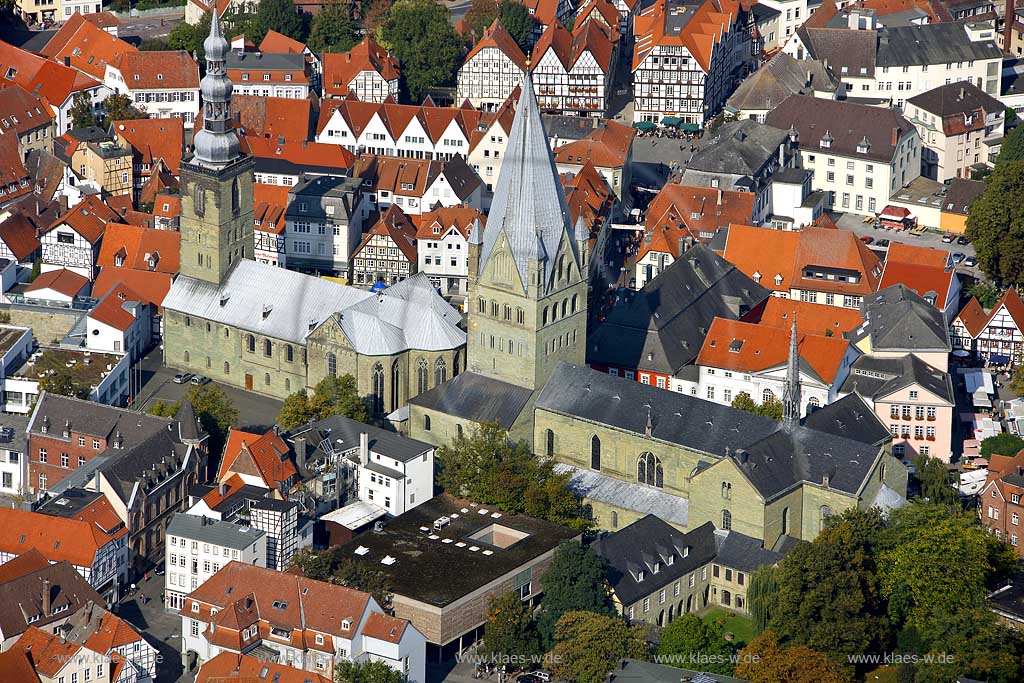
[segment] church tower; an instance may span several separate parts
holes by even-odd
[[[542,388],[559,360],[582,365],[585,360],[588,288],[588,232],[582,223],[573,226],[563,190],[547,140],[529,72],[524,79],[514,121],[485,228],[472,232],[469,247],[468,370],[533,390]]]
[[[790,428],[799,424],[801,413],[801,386],[799,366],[800,362],[796,321],[795,316],[792,325],[789,352],[787,361],[786,378],[783,393],[783,420],[785,428]]]
[[[233,265],[242,259],[253,257],[253,159],[241,153],[239,139],[231,123],[230,105],[232,85],[226,74],[227,41],[222,34],[218,14],[213,11],[210,34],[204,41],[207,69],[200,85],[203,108],[203,128],[195,134],[193,157],[182,162],[180,172],[182,204],[180,274],[219,285]]]

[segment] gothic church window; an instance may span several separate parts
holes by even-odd
[[[637,463],[637,482],[659,488],[663,488],[663,469],[662,464],[659,458],[649,451],[644,451],[639,457]]]
[[[421,357],[418,362],[417,367],[417,393],[423,393],[428,390],[429,376],[429,369],[427,360]]]
[[[443,358],[438,358],[435,364],[435,386],[444,383],[447,379],[447,367]]]
[[[598,471],[601,469],[601,441],[597,435],[593,435],[591,442],[591,469]]]
[[[382,365],[379,362],[374,365],[372,372],[372,382],[373,392],[372,396],[374,413],[379,413],[383,411],[384,391],[384,373]]]
[[[326,356],[327,372],[328,377],[337,377],[337,360],[336,355],[332,352],[328,352]]]

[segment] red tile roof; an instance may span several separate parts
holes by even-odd
[[[19,261],[24,261],[40,248],[40,242],[36,235],[36,228],[26,215],[20,210],[14,210],[0,224],[0,239]]]
[[[600,174],[592,163],[587,162],[575,173],[565,173],[560,175],[573,226],[581,217],[586,226],[591,229],[592,237],[596,237],[593,232],[601,220],[609,215],[615,200],[615,195],[605,179]]]
[[[125,302],[142,301],[143,297],[136,294],[122,283],[115,286],[88,315],[89,318],[114,328],[125,333],[135,321],[135,317],[124,308]]]
[[[108,11],[102,11],[81,15],[84,20],[101,28],[114,27],[119,27],[123,23],[118,19],[116,15]]]
[[[588,161],[598,167],[607,168],[621,168],[627,164],[635,132],[633,128],[611,120],[606,120],[603,125],[590,133],[582,139],[565,144],[553,151],[556,162],[560,164],[582,164]]]
[[[481,230],[486,219],[485,215],[477,209],[461,206],[454,207],[438,207],[417,217],[418,228],[416,234],[417,239],[441,239],[453,228],[467,240],[474,225],[479,225]]]
[[[127,531],[123,526],[106,530],[91,522],[14,509],[0,508],[0,552],[18,555],[35,547],[50,563],[65,560],[76,566],[91,567],[99,550],[109,543],[126,535]]]
[[[936,293],[935,305],[939,310],[944,310],[947,303],[947,298],[952,285],[952,281],[956,276],[955,270],[952,266],[948,269],[896,261],[891,263],[887,258],[879,288],[883,288],[898,284],[901,284],[923,296],[930,292]]]
[[[70,297],[76,296],[88,285],[89,279],[73,271],[65,269],[59,269],[40,274],[24,291],[32,292],[50,289]]]
[[[309,139],[309,125],[312,115],[312,101],[307,98],[302,99],[271,97],[260,97],[248,95],[232,95],[232,112],[238,119],[237,124],[245,135],[264,137],[276,141],[283,137],[286,142],[300,143]],[[201,116],[196,125],[202,127]]]
[[[15,579],[49,566],[48,560],[37,549],[33,548],[24,553],[11,559],[0,565],[0,585]]]
[[[19,197],[29,194],[33,190],[30,175],[23,162],[16,135],[1,135],[0,140],[0,204],[6,204]]]
[[[225,492],[221,493],[219,486],[214,488],[202,497],[203,502],[211,509],[218,505],[245,486],[245,483],[239,475],[234,474],[225,481],[219,482],[225,486]]]
[[[712,235],[719,229],[734,223],[748,223],[753,217],[755,197],[753,193],[673,184],[664,186],[648,207],[645,224],[645,234],[636,258],[641,259],[651,251],[668,253],[677,256],[680,252],[680,240],[688,238],[704,242],[710,241],[708,234]]]
[[[972,337],[977,337],[984,329],[989,319],[989,314],[985,312],[977,298],[972,296],[968,302],[958,314],[958,318]]]
[[[95,24],[85,20],[81,14],[76,13],[69,18],[40,51],[42,55],[51,59],[58,63],[68,65],[83,72],[100,81],[104,81],[107,64],[114,64],[122,54],[138,52],[134,46],[116,37]]]
[[[173,278],[172,274],[150,271],[138,270],[130,268],[107,266],[101,269],[93,285],[93,296],[100,297],[107,293],[118,283],[123,282],[147,303],[151,303],[160,307],[168,292]]]
[[[94,244],[102,237],[108,223],[118,221],[120,217],[115,211],[108,206],[97,195],[89,195],[67,213],[57,219],[49,226],[40,232],[46,234],[63,225],[70,227],[90,243]]]
[[[751,310],[742,320],[751,323],[788,330],[795,318],[799,334],[826,335],[829,331],[834,336],[841,337],[844,333],[854,330],[865,321],[859,310],[770,296],[765,302]]]
[[[348,86],[357,75],[364,71],[375,71],[386,81],[391,81],[400,77],[400,63],[371,38],[367,37],[348,52],[339,54],[327,53],[323,54],[323,78],[324,96],[329,97],[345,97],[348,93]]]
[[[264,202],[255,203],[254,210],[254,230],[274,234],[283,234],[286,226],[285,217],[286,210],[284,206],[275,205]]]
[[[183,152],[184,133],[183,118],[155,118],[112,122],[113,129],[119,140],[131,146],[133,150],[133,163],[138,164],[152,165],[161,159],[172,174],[177,176]]]
[[[175,218],[180,216],[181,212],[181,197],[177,194],[168,194],[162,193],[157,195],[154,201],[153,211],[154,217],[171,218]]]
[[[198,64],[189,53],[181,50],[170,50],[166,51],[146,51],[125,53],[111,65],[120,70],[126,87],[130,89],[198,89],[200,80]]]
[[[194,683],[258,683],[262,681],[274,681],[278,683],[332,683],[331,679],[293,667],[268,661],[262,658],[222,651],[221,653],[201,665]]]
[[[286,442],[272,429],[261,435],[240,430],[232,429],[227,440],[218,475],[218,481],[226,481],[235,473],[260,477],[268,488],[274,489],[284,482],[297,476],[297,471],[289,456],[289,448]]]
[[[107,227],[97,261],[98,266],[121,266],[143,270],[152,270],[172,274],[177,273],[180,267],[180,233],[176,231],[139,227],[132,225],[111,224]],[[155,265],[150,267],[150,259],[155,257]]]
[[[44,97],[29,92],[19,85],[13,85],[0,90],[0,135],[11,133],[21,135],[27,132],[52,123],[55,117],[49,103]]]
[[[48,60],[0,40],[0,87],[16,84],[20,85],[30,92],[43,96],[54,106],[61,106],[76,93],[82,90],[101,87],[101,83],[95,79],[74,69]]]
[[[242,144],[247,152],[258,158],[273,159],[282,159],[297,165],[324,167],[347,170],[353,166],[356,157],[341,145],[313,142],[287,142],[280,144],[277,139],[269,139],[246,134],[242,136]]]
[[[37,673],[52,678],[74,660],[83,647],[73,642],[63,640],[60,636],[46,632],[34,626],[29,626],[16,643],[12,646],[11,651],[30,656]]]
[[[374,236],[382,235],[387,236],[402,253],[408,262],[414,265],[417,261],[417,251],[415,242],[417,233],[416,229],[412,222],[397,205],[392,204],[372,227],[365,233],[361,242],[354,252],[353,256],[361,253],[364,248]]]
[[[501,23],[500,19],[496,17],[490,26],[484,30],[483,36],[469,52],[463,61],[464,64],[474,57],[485,48],[496,48],[512,60],[514,64],[524,71],[528,68],[528,61],[522,50]]]
[[[686,12],[692,12],[692,16],[680,32],[666,32],[666,0],[658,0],[652,4],[642,9],[634,19],[635,50],[632,65],[633,72],[637,70],[656,46],[676,46],[684,48],[690,53],[706,73],[709,69],[712,55],[715,47],[731,29],[736,16],[718,11],[712,0],[706,0],[695,9],[688,6]]]
[[[299,41],[273,30],[269,30],[259,45],[260,52],[269,53],[303,54],[307,46]]]
[[[377,613],[371,613],[367,618],[363,628],[363,636],[369,637],[395,644],[399,644],[409,623],[407,620],[394,617],[385,614]]]
[[[0,654],[0,671],[4,672],[4,683],[40,683],[40,679],[34,667],[31,657],[27,651],[16,648]]]

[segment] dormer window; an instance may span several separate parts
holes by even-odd
[[[639,570],[637,576],[637,580],[638,582],[642,582],[644,580],[645,576],[645,572],[643,570]]]
[[[242,81],[248,81],[249,79],[249,73],[245,72],[243,72],[242,75]]]
[[[661,568],[661,564],[660,562],[656,562],[653,567],[653,571],[656,575],[660,570]]]
[[[761,273],[757,271],[756,270],[752,277],[755,282],[755,283],[759,283],[762,277]]]
[[[825,135],[821,138],[820,143],[820,147],[824,149],[830,148],[832,143],[833,143],[834,139],[830,134],[830,132],[826,129]]]
[[[315,637],[315,641],[317,645],[323,645],[324,643],[324,636],[321,634],[316,634]]]
[[[783,278],[781,274],[777,274],[774,279],[776,287],[777,286],[781,286],[782,284]]]
[[[287,82],[291,82],[292,80],[292,74],[288,73],[289,74],[285,74],[285,81]]]
[[[674,555],[669,555],[666,562],[668,566],[672,566],[674,563]]]
[[[343,619],[341,623],[341,628],[346,631],[350,630],[351,626],[351,622],[347,619]]]
[[[862,139],[858,144],[857,148],[857,152],[861,154],[866,154],[869,150],[871,144],[869,138],[865,135]]]

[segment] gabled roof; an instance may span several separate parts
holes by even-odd
[[[934,295],[936,308],[944,311],[954,279],[958,276],[947,251],[897,243],[892,243],[887,254],[879,287],[883,288],[898,284],[902,284],[923,297]]]
[[[60,269],[42,273],[26,287],[25,292],[32,292],[50,289],[70,297],[77,296],[89,283],[88,278],[68,269]]]
[[[27,195],[32,192],[31,179],[27,170],[23,163],[18,140],[16,135],[0,135],[0,204],[6,204],[19,197]]]
[[[331,683],[331,679],[317,674],[267,660],[261,657],[242,655],[227,651],[222,651],[216,656],[201,664],[194,683],[255,683],[261,680],[273,681],[277,683]]]
[[[108,223],[118,221],[119,216],[96,195],[88,195],[67,213],[57,219],[49,226],[40,232],[46,234],[63,225],[70,227],[90,243],[95,244],[103,235]]]
[[[364,235],[363,239],[353,253],[353,255],[360,254],[366,245],[376,236],[386,236],[399,250],[409,263],[416,263],[417,259],[416,240],[416,229],[412,222],[396,204],[388,207],[380,218]]]
[[[285,53],[302,54],[307,49],[306,45],[297,40],[273,30],[269,30],[264,37],[259,46],[259,51],[265,53]]]
[[[989,320],[989,314],[985,312],[977,298],[972,295],[969,300],[957,315],[956,320],[959,320],[970,335],[975,339],[983,331]]]
[[[31,656],[28,652],[18,649],[13,649],[0,654],[0,669],[4,674],[6,683],[40,683],[40,679],[37,673]]]
[[[199,88],[199,68],[197,63],[187,52],[180,50],[168,50],[166,51],[145,51],[124,53],[111,64],[121,72],[125,86],[129,89],[164,89],[171,90]]]
[[[178,272],[180,265],[180,233],[176,231],[140,227],[132,225],[110,224],[106,229],[97,262],[99,267],[116,266],[174,274]]]
[[[67,640],[84,646],[91,651],[103,654],[109,654],[116,648],[132,645],[136,642],[146,646],[143,636],[124,620],[97,604],[90,604],[70,617],[62,632]]]
[[[341,145],[304,141],[291,141],[286,138],[282,145],[280,138],[270,139],[253,135],[245,134],[240,137],[243,150],[255,157],[258,168],[262,166],[272,167],[281,164],[294,171],[306,170],[313,171],[346,171],[352,167],[355,161],[355,156]]]
[[[946,117],[954,115],[972,114],[979,110],[985,115],[1000,111],[1005,107],[997,99],[986,93],[968,80],[942,85],[908,99],[907,103],[913,105],[939,117]]]
[[[133,302],[143,302],[143,297],[136,294],[123,283],[119,283],[107,293],[105,297],[89,313],[89,318],[114,328],[124,333],[135,323],[135,317],[127,308]]]
[[[818,335],[831,334],[838,337],[859,327],[864,321],[861,311],[856,309],[813,303],[778,297],[769,297],[763,304],[753,309],[743,320],[761,325],[789,330],[794,319],[799,333]]]
[[[522,50],[501,23],[497,16],[490,26],[484,30],[483,36],[469,52],[463,60],[463,64],[467,63],[485,48],[496,48],[513,61],[514,64],[524,71],[528,68],[528,61]]]
[[[614,52],[612,36],[618,37],[617,29],[613,30],[597,22],[587,22],[577,25],[571,34],[562,23],[557,20],[549,24],[534,47],[531,58],[531,67],[535,69],[549,49],[553,51],[563,69],[567,72],[571,71],[582,56],[588,52],[592,55],[597,65],[606,72],[612,67],[611,58]]]
[[[799,60],[784,52],[779,52],[769,62],[742,81],[728,100],[728,106],[737,110],[769,110],[776,106],[792,94],[811,94],[817,92],[831,93],[836,91],[838,82],[822,61],[809,59]]]
[[[731,29],[736,17],[719,11],[712,0],[705,0],[697,6],[673,0],[658,0],[642,8],[634,20],[635,49],[632,65],[634,73],[656,46],[678,46],[687,49],[703,70],[708,73],[713,52]]]
[[[837,77],[872,78],[875,73],[877,58],[877,35],[875,31],[863,30],[849,30],[845,28],[827,28],[811,26],[821,10],[817,10],[805,25],[799,28],[796,33],[812,58],[828,64]]]
[[[77,566],[92,568],[101,548],[126,534],[127,530],[122,526],[106,531],[98,525],[84,521],[59,517],[16,509],[0,508],[0,552],[18,555],[34,548],[51,562],[67,561]]]
[[[612,207],[616,200],[614,193],[608,183],[591,162],[587,162],[575,173],[565,173],[560,176],[573,226],[582,219],[585,226],[592,231],[599,227],[599,222],[610,215]]]
[[[134,163],[151,165],[162,160],[172,174],[177,175],[183,152],[184,131],[182,118],[166,118],[140,119],[124,121],[114,121],[111,125],[114,133],[132,147],[134,154]]]
[[[11,650],[29,655],[34,665],[36,672],[53,679],[62,670],[70,664],[73,666],[83,647],[79,644],[67,641],[58,635],[44,631],[36,626],[29,626],[13,646]]]
[[[297,471],[291,459],[289,446],[275,430],[271,429],[261,435],[240,430],[232,429],[229,434],[222,458],[218,475],[218,481],[226,481],[234,473],[251,475],[260,477],[268,488],[273,489],[278,488],[290,479],[297,477]]]
[[[139,296],[144,303],[151,303],[160,308],[170,288],[174,274],[122,267],[110,266],[102,267],[93,284],[93,296],[102,296],[119,283],[123,283]]]
[[[885,351],[904,351],[909,352],[932,351],[947,351],[951,349],[948,330],[943,312],[930,304],[914,291],[900,284],[887,287],[865,297],[861,307],[866,321],[865,326],[870,338],[872,352]]]
[[[557,164],[583,164],[589,161],[598,167],[619,168],[626,166],[635,133],[633,128],[612,120],[608,120],[581,140],[570,142],[555,149],[553,153]]]
[[[267,138],[278,142],[283,137],[287,143],[302,143],[309,139],[309,124],[312,114],[312,100],[305,98],[266,97],[240,94],[232,94],[231,107],[232,114],[238,117],[237,124],[245,135]],[[202,115],[200,111],[196,125],[202,127]]]
[[[13,85],[0,90],[0,135],[11,133],[21,134],[52,123],[55,117],[48,101],[40,95],[31,93],[19,85]]]
[[[36,234],[36,228],[22,210],[17,210],[10,213],[0,224],[0,239],[19,261],[25,260],[40,248],[40,242]]]
[[[101,83],[92,77],[64,65],[53,62],[0,40],[0,83],[5,87],[12,84],[19,84],[28,91],[45,97],[55,107],[64,104],[73,94],[83,90],[101,87]]]
[[[324,96],[329,97],[343,97],[347,95],[349,84],[362,71],[375,71],[387,82],[400,78],[400,63],[370,37],[366,37],[348,52],[339,54],[327,53],[323,54],[323,76]]]
[[[941,211],[945,213],[949,213],[964,216],[968,216],[968,210],[972,202],[983,193],[986,185],[983,181],[977,181],[961,178],[953,178],[948,181],[945,199]]]
[[[35,626],[42,627],[64,618],[89,603],[104,604],[103,599],[71,564],[65,561],[31,570],[0,583],[0,632],[7,638],[16,637],[29,627],[28,620],[32,619]],[[44,615],[43,606],[44,592],[47,588],[50,593],[51,612]]]
[[[482,229],[483,224],[486,219],[485,214],[474,208],[464,206],[438,207],[428,212],[423,213],[416,218],[418,225],[416,239],[442,239],[449,230],[456,230],[463,238],[468,239],[472,229]]]
[[[42,49],[40,54],[57,62],[77,69],[100,81],[104,81],[107,65],[115,63],[122,54],[137,51],[135,47],[92,23],[85,20],[81,14],[75,12]]]
[[[920,359],[912,353],[894,358],[885,358],[869,355],[860,356],[854,363],[848,376],[840,390],[842,394],[856,393],[876,401],[881,400],[907,387],[918,386],[951,405],[955,402],[952,383],[948,373],[938,370]]]
[[[373,612],[367,617],[363,630],[363,636],[395,644],[399,644],[409,624],[409,621],[380,613]]]
[[[893,438],[888,427],[857,393],[852,393],[842,398],[812,411],[804,418],[803,424],[808,428],[865,443],[879,446]]]
[[[644,237],[636,257],[638,261],[651,251],[668,253],[675,256],[683,249],[680,241],[686,238],[707,243],[711,238],[704,237],[701,233],[716,233],[719,228],[727,227],[733,223],[748,223],[753,218],[755,193],[682,185],[670,183],[664,186],[649,205],[646,216]]]

